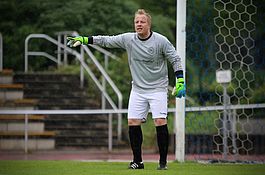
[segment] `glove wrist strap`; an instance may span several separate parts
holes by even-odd
[[[183,70],[179,70],[175,72],[176,78],[183,78]]]
[[[87,44],[93,44],[93,37],[92,36],[88,36],[87,39]]]

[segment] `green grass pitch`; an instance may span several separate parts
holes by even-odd
[[[158,175],[162,174],[173,175],[260,175],[265,174],[265,164],[257,164],[253,165],[247,164],[210,164],[188,163],[169,163],[168,166],[169,169],[165,171],[166,170],[161,171],[157,170],[156,171],[157,163],[145,163],[145,170],[131,170],[127,169],[128,163],[124,162],[93,162],[71,161],[56,161],[34,160],[26,160],[16,161],[10,160],[12,161],[0,161],[0,175],[150,175]]]

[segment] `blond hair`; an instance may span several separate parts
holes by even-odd
[[[147,18],[148,23],[151,25],[151,15],[148,13],[143,9],[138,9],[135,13],[135,18],[137,14],[138,15],[145,15]]]

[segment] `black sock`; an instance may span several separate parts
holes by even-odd
[[[133,158],[134,156],[133,161],[136,162],[142,162],[142,152],[141,148],[143,140],[142,132],[141,127],[142,126],[129,126],[129,136],[130,140],[131,148],[133,152]]]
[[[158,126],[156,127],[157,137],[157,142],[159,150],[160,156],[160,158],[159,163],[161,164],[165,164],[163,165],[167,164],[168,145],[169,143],[169,136],[167,124],[166,125]]]

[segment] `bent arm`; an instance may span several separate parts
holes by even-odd
[[[178,72],[182,72],[183,70],[182,66],[182,62],[181,58],[177,53],[177,52],[172,44],[167,40],[166,40],[164,48],[164,52],[165,56],[169,61],[171,63],[175,73]]]

